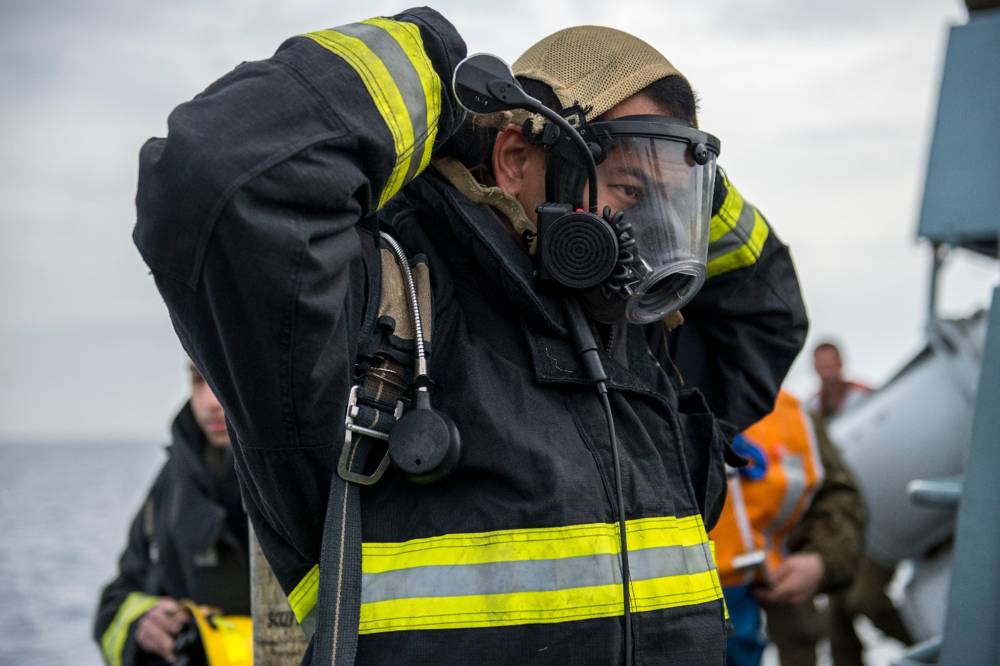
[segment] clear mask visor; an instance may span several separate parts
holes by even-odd
[[[645,324],[658,320],[682,307],[696,294],[705,281],[711,210],[715,173],[715,154],[711,152],[705,164],[698,164],[692,157],[689,142],[660,137],[606,134],[601,141],[605,156],[598,166],[599,206],[622,212],[635,240],[629,278],[624,285],[625,317],[630,323]]]

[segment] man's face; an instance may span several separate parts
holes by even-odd
[[[196,422],[204,433],[209,443],[214,446],[225,446],[230,444],[229,434],[226,426],[224,413],[221,405],[204,378],[194,365],[189,365],[191,384],[191,406]]]
[[[836,350],[829,348],[821,348],[814,353],[814,367],[823,384],[831,384],[841,381],[842,365],[841,358]]]
[[[501,158],[495,151],[494,168],[499,185],[518,199],[530,219],[537,223],[536,207],[545,202],[545,152],[540,146],[524,145],[516,156],[510,159],[505,153]],[[631,169],[623,168],[623,156],[611,152],[599,167],[598,211],[602,211],[606,205],[617,211],[625,210],[637,203],[642,194],[642,187],[665,178],[665,174],[637,174]],[[643,94],[638,94],[624,101],[602,115],[601,120],[611,120],[627,116],[646,115],[670,116],[663,109]],[[510,161],[516,163],[516,169],[499,168],[498,159],[505,165]],[[585,187],[584,202],[588,199],[588,191]],[[508,177],[508,170],[514,173],[513,177]]]
[[[666,195],[677,185],[685,185],[689,176],[688,170],[671,174],[664,170],[662,164],[644,160],[634,151],[641,150],[641,144],[634,144],[627,147],[621,146],[608,152],[603,161],[598,166],[598,211],[603,211],[606,205],[614,212],[625,211],[637,205],[655,192]],[[647,115],[668,116],[663,109],[642,94],[631,97],[614,107],[602,116],[601,120],[612,120],[628,116]],[[589,201],[589,183],[584,187],[583,202]]]

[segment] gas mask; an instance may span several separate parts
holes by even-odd
[[[587,313],[598,322],[646,324],[656,321],[683,307],[698,291],[706,279],[710,216],[720,140],[677,120],[661,116],[633,116],[589,123],[579,108],[567,110],[569,120],[525,93],[504,62],[486,54],[478,54],[465,59],[456,70],[453,86],[457,100],[473,113],[491,113],[505,109],[523,109],[543,116],[547,121],[537,133],[531,120],[525,122],[525,134],[546,149],[546,203],[537,207],[536,263],[541,284],[571,290],[580,295]]]
[[[610,324],[622,320],[637,324],[651,323],[683,307],[698,291],[705,281],[711,209],[719,141],[711,135],[692,128],[682,121],[659,116],[632,116],[613,120],[578,124],[576,128],[595,158],[598,198],[604,224],[610,225],[617,237],[619,252],[612,272],[599,284],[583,291],[584,307],[594,319]],[[550,147],[546,163],[546,193],[548,200],[570,202],[578,209],[589,195],[587,170],[577,153],[564,144]]]

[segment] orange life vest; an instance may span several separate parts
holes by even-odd
[[[824,473],[812,422],[796,398],[784,391],[780,391],[773,412],[743,432],[746,443],[759,450],[767,465],[760,479],[750,479],[747,473],[734,468],[727,468],[729,490],[727,500],[718,523],[709,536],[715,540],[716,561],[723,586],[728,587],[748,584],[756,580],[762,580],[780,565],[787,553],[785,543],[788,536],[801,519],[823,479]]]

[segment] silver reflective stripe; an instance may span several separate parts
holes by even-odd
[[[362,579],[362,603],[369,603],[394,599],[536,592],[614,584],[622,582],[618,553],[555,559],[510,561],[497,563],[416,567],[374,574],[364,573]],[[714,568],[703,545],[651,548],[630,552],[630,572],[633,581],[704,572]]]
[[[743,200],[739,217],[735,226],[720,237],[710,245],[708,259],[715,259],[738,249],[746,244],[751,237],[756,219],[756,213],[753,206]]]
[[[783,526],[792,515],[800,500],[806,487],[806,476],[803,457],[799,455],[789,455],[782,458],[782,464],[787,480],[787,486],[777,515],[772,524],[777,528]]]
[[[754,545],[750,521],[747,514],[745,502],[742,492],[742,483],[738,475],[728,479],[730,499],[726,501],[731,501],[741,539],[743,543],[744,552],[748,552],[754,549]]]
[[[316,625],[317,623],[315,611],[310,611],[299,623],[300,626],[307,640],[311,640],[316,630]]]
[[[364,23],[356,23],[336,28],[338,32],[361,40],[378,56],[391,74],[392,78],[402,97],[412,124],[414,140],[414,145],[404,183],[410,182],[417,174],[429,129],[427,119],[427,103],[422,82],[411,60],[392,35],[380,27]],[[405,156],[396,156],[399,160]]]

